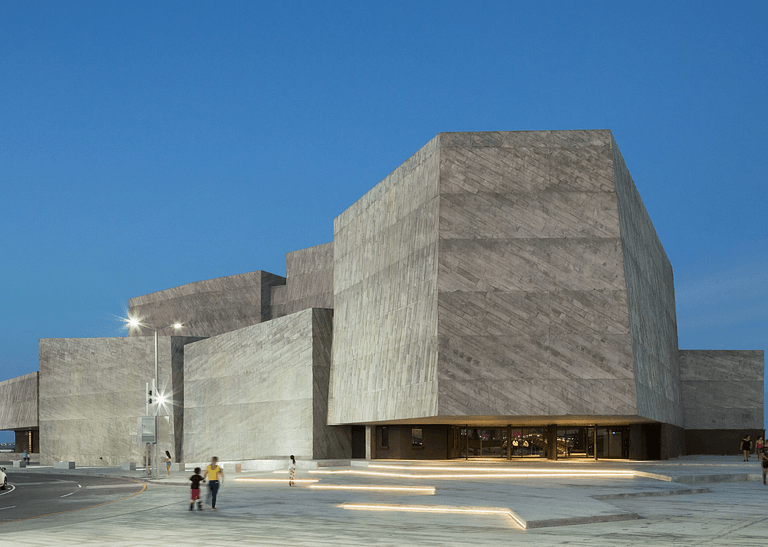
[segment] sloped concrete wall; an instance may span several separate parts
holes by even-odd
[[[621,241],[629,311],[638,412],[643,417],[682,427],[683,423],[680,384],[680,375],[673,273],[671,265],[615,142],[611,138],[621,230]]]
[[[439,139],[435,138],[337,218],[334,224],[334,338],[328,421],[333,424],[416,418],[437,415],[437,288]]]
[[[332,311],[311,309],[193,343],[185,346],[184,363],[185,395],[184,428],[184,453],[186,461],[205,461],[214,455],[229,460],[287,458],[291,453],[302,459],[350,457],[350,446],[344,428],[329,428],[326,424],[327,410],[324,399],[315,395],[325,389],[323,377],[329,376],[329,360],[332,332],[331,322]]]
[[[312,308],[333,309],[333,242],[324,244],[292,252],[286,255],[286,285],[272,287],[272,305],[273,317],[282,317],[306,309]]]
[[[733,436],[734,444],[740,439],[740,431],[763,430],[764,408],[764,350],[755,351],[745,350],[738,351],[720,350],[679,350],[680,358],[684,428],[688,430],[737,430]]]
[[[456,133],[440,134],[440,237],[438,283],[439,381],[439,415],[444,416],[551,416],[564,415],[599,416],[636,415],[637,408],[619,222],[609,131]]]
[[[129,315],[140,319],[147,324],[159,327],[161,335],[179,335],[201,337],[213,336],[269,320],[272,316],[271,303],[271,286],[285,284],[285,278],[263,271],[256,271],[247,273],[197,282],[129,299]],[[131,330],[129,336],[152,336],[154,331],[150,328]],[[169,326],[177,322],[183,323],[184,327],[180,333]]]
[[[154,339],[150,337],[117,338],[41,339],[39,343],[40,429],[40,443],[41,461],[48,464],[55,461],[75,461],[77,465],[117,465],[125,461],[142,462],[144,445],[139,445],[137,419],[145,414],[145,384],[154,377]],[[171,341],[169,337],[160,337],[158,342],[159,386],[162,392],[173,394],[171,372]],[[174,436],[171,406],[161,409],[160,415],[167,416],[161,420],[160,450],[174,452]]]
[[[0,382],[0,430],[38,428],[38,371],[15,378]]]

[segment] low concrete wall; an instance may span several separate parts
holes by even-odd
[[[14,461],[21,460],[23,456],[23,453],[15,452],[4,453],[0,453],[0,461]],[[27,453],[30,463],[35,463],[39,464],[41,458],[39,453]]]

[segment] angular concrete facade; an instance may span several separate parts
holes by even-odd
[[[336,310],[334,360],[329,423],[393,422],[434,423],[506,423],[512,416],[517,423],[590,424],[599,418],[630,423],[651,420],[682,426],[672,269],[609,131],[530,132],[526,133],[441,134],[335,220],[334,306]]]
[[[179,334],[170,326],[178,322],[184,325],[183,335],[205,337],[212,336],[272,319],[271,302],[271,290],[273,286],[285,284],[285,278],[263,271],[256,271],[247,273],[197,282],[129,299],[129,317],[134,317],[149,325],[157,327],[161,335]],[[131,330],[130,336],[152,336],[154,331],[150,328]]]
[[[18,377],[0,383],[0,429],[7,430],[15,430],[36,429],[38,425],[38,371]]]
[[[79,465],[119,465],[124,461],[142,462],[144,447],[137,442],[137,419],[145,414],[145,384],[154,377],[154,343],[152,337],[122,338],[40,339],[40,412],[39,416],[41,461],[45,465],[57,461],[74,461]],[[161,337],[158,344],[159,386],[162,391],[172,392],[171,359],[171,341],[169,337]],[[160,420],[161,444],[164,450],[172,450],[174,446],[172,412],[168,407],[159,412],[166,417]]]
[[[441,133],[334,220],[334,241],[286,254],[286,278],[261,271],[198,282],[130,299],[129,314],[159,329],[161,387],[174,398],[161,443],[177,461],[202,462],[215,454],[225,460],[284,458],[291,452],[301,458],[378,457],[382,458],[549,457],[669,458],[684,453],[733,453],[743,433],[762,434],[764,358],[763,351],[679,351],[672,267],[610,131]],[[39,425],[42,461],[69,460],[95,465],[140,459],[135,420],[145,412],[143,390],[153,371],[153,327],[123,338],[40,340],[40,375],[0,383],[0,426],[28,432]],[[168,326],[178,321],[185,326],[179,333]]]
[[[334,243],[328,243],[321,245],[288,253],[286,257],[286,284],[272,286],[272,310],[273,318],[282,317],[303,310],[311,308],[322,308],[333,309],[333,287]]]
[[[301,312],[261,324],[234,331],[192,344],[185,350],[185,402],[184,427],[185,431],[184,454],[187,461],[206,461],[214,454],[222,454],[228,459],[286,459],[291,453],[301,459],[323,459],[348,457],[350,441],[346,429],[326,425],[328,380],[330,372],[330,349],[333,335],[331,310],[308,309]]]

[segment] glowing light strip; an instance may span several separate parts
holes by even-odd
[[[286,483],[288,479],[284,479],[258,478],[236,478],[235,482],[263,483]],[[319,482],[319,479],[294,479],[293,483],[314,483]]]
[[[388,511],[413,512],[423,512],[453,514],[474,514],[478,515],[485,514],[487,515],[494,514],[505,516],[509,518],[519,526],[524,529],[526,528],[526,523],[511,511],[507,508],[477,508],[434,506],[416,506],[394,505],[351,504],[342,504],[340,507],[344,509],[353,510]]]
[[[474,472],[478,471],[498,473],[523,472],[536,473],[562,473],[564,474],[576,472],[583,473],[592,473],[597,474],[617,471],[607,471],[603,469],[553,469],[525,468],[473,467],[449,466],[417,466],[369,464],[367,468],[407,470],[411,469],[414,470],[455,471],[463,471]],[[623,469],[617,472],[625,472]]]
[[[598,473],[571,472],[567,473],[556,473],[552,472],[540,473],[513,473],[515,472],[472,474],[468,473],[462,474],[421,474],[387,473],[382,472],[350,470],[310,470],[309,473],[324,474],[353,474],[373,476],[405,478],[414,479],[477,479],[481,478],[485,479],[512,478],[572,478],[595,477],[618,478],[633,478],[635,475],[633,471],[606,471]]]
[[[358,486],[336,485],[311,485],[310,488],[323,489],[370,491],[383,491],[406,492],[414,492],[423,493],[435,495],[435,487],[405,487],[401,486],[397,487],[381,486]]]

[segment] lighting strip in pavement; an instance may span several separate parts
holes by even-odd
[[[353,504],[348,503],[340,505],[341,508],[349,510],[388,511],[401,512],[420,512],[446,514],[498,515],[501,515],[509,518],[522,529],[526,529],[526,523],[515,514],[509,508],[481,508],[459,507],[437,506],[415,506],[399,505],[367,504]]]
[[[234,482],[260,483],[286,483],[288,479],[280,478],[282,479],[260,478],[236,478]],[[314,483],[319,482],[319,479],[294,479],[293,483]]]
[[[320,474],[350,474],[385,477],[390,477],[416,479],[483,479],[514,478],[578,478],[593,477],[616,478],[633,478],[636,474],[632,471],[608,471],[597,473],[576,472],[572,471],[567,473],[544,472],[540,473],[517,473],[513,472],[472,474],[468,473],[460,474],[419,474],[389,473],[370,471],[346,470],[310,470],[309,473]]]
[[[518,472],[535,473],[552,473],[567,474],[576,472],[581,473],[595,474],[619,472],[625,472],[624,470],[612,471],[597,469],[552,469],[530,468],[469,467],[453,466],[415,466],[370,464],[366,467],[379,469],[416,470],[445,471],[463,471],[474,472],[479,471],[497,473],[514,473]]]
[[[358,486],[336,485],[311,485],[310,488],[319,489],[347,490],[362,491],[380,491],[403,492],[410,492],[431,495],[435,495],[435,487],[415,487],[399,486],[395,487],[385,486]]]

